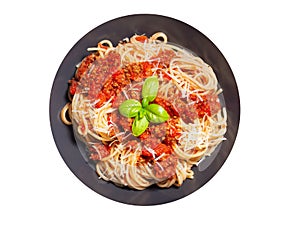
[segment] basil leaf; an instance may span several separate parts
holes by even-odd
[[[119,110],[120,114],[126,117],[134,117],[138,115],[138,113],[142,108],[141,103],[138,101],[134,99],[130,99],[125,101],[119,106]]]
[[[161,123],[167,121],[169,119],[169,115],[165,109],[161,106],[157,104],[151,104],[146,107],[146,116],[149,121],[153,123]]]
[[[144,109],[147,105],[148,107],[149,102],[150,101],[146,98],[145,97],[142,101],[142,106]]]
[[[141,117],[143,118],[135,117],[134,121],[132,125],[132,132],[135,137],[136,135],[136,137],[141,135],[147,128],[149,124],[149,122],[145,116]]]
[[[149,102],[153,101],[156,97],[158,92],[159,82],[157,77],[155,76],[151,76],[153,77],[148,77],[145,81],[143,85],[142,92],[142,98],[145,99],[145,98],[148,99]]]

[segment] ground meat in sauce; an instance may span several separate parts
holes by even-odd
[[[90,67],[95,60],[96,60],[97,56],[96,54],[91,54],[87,56],[82,60],[82,61],[76,71],[75,76],[75,78],[78,82],[82,77],[83,75],[87,73]]]
[[[148,154],[151,153],[146,149],[147,147],[155,150],[160,143],[161,143],[163,139],[166,135],[167,131],[167,122],[159,124],[151,125],[150,125],[143,134],[139,136],[140,141],[144,144],[143,153],[142,151],[142,156],[146,156],[147,157],[151,156],[151,157],[153,156]]]
[[[175,54],[175,52],[171,50],[163,50],[161,51],[160,51],[158,55],[154,57],[150,58],[153,60],[157,60],[159,62],[163,65],[169,65],[172,58],[174,58]]]
[[[142,81],[143,79],[148,77],[152,75],[153,74],[152,69],[152,64],[148,62],[144,62],[140,63],[134,63],[126,65],[124,69],[123,70],[125,74],[125,76],[134,81]]]
[[[193,104],[193,107],[196,111],[199,117],[202,118],[206,115],[210,116],[218,112],[221,108],[221,107],[218,96],[217,95],[213,93],[209,93],[209,94],[202,96],[201,95],[202,100],[198,100],[200,99],[195,95],[190,95],[190,97],[194,102],[195,100],[195,104]]]
[[[161,105],[168,113],[171,117],[175,116],[177,117],[181,117],[182,119],[185,123],[189,123],[193,122],[197,117],[198,119],[198,110],[193,105],[189,105],[186,99],[181,98],[177,96],[175,96],[171,101],[163,99],[162,97],[157,97],[154,101],[154,103]]]
[[[80,80],[88,71],[93,62],[95,61],[97,57],[96,54],[91,54],[87,56],[82,60],[82,61],[78,67],[76,71],[75,76],[70,80],[69,81],[69,94],[71,98],[76,92],[77,87]]]
[[[97,143],[93,144],[93,146],[89,148],[90,153],[90,157],[89,158],[95,161],[101,160],[103,158],[107,157],[110,153],[109,147],[101,143]]]
[[[174,103],[177,113],[178,111],[178,114],[182,119],[185,123],[189,123],[194,121],[197,117],[198,119],[198,114],[195,108],[187,103],[185,99],[177,98],[174,99]]]
[[[175,171],[177,163],[177,158],[173,153],[173,152],[172,148],[164,144],[160,143],[159,142],[153,150],[154,151],[154,155],[145,149],[142,150],[142,158],[145,160],[150,161],[153,165],[153,171],[157,179],[167,179],[171,177],[175,174]]]
[[[175,173],[176,168],[177,164],[177,157],[174,155],[169,155],[163,159],[156,162],[154,164],[153,168],[155,176],[159,179],[167,179],[173,176]]]
[[[114,52],[110,52],[103,58],[97,57],[92,54],[93,57],[89,57],[85,58],[79,67],[75,76],[75,79],[77,79],[77,92],[83,93],[87,94],[89,100],[93,101],[97,101],[100,106],[99,101],[103,103],[108,100],[107,97],[115,93],[114,86],[115,85],[114,80],[111,79],[108,84],[106,81],[109,78],[116,72],[120,69],[120,65],[121,61],[119,54]],[[72,88],[72,93],[69,94],[75,94]],[[101,90],[104,92],[101,95]]]
[[[161,106],[167,111],[170,116],[171,117],[176,116],[178,117],[179,115],[175,108],[171,102],[165,99],[159,97],[155,97],[157,98],[152,102],[155,103]]]

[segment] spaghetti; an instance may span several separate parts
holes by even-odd
[[[210,155],[225,138],[227,116],[225,107],[221,105],[219,96],[222,91],[218,86],[218,82],[213,69],[200,58],[183,48],[168,42],[166,34],[159,32],[149,38],[144,35],[135,35],[130,38],[123,39],[115,48],[109,40],[100,41],[97,47],[87,49],[92,52],[77,66],[77,70],[74,77],[70,80],[69,95],[71,102],[64,107],[61,113],[62,121],[67,124],[72,124],[76,138],[85,143],[87,156],[93,164],[96,172],[101,179],[123,186],[127,186],[134,189],[141,190],[155,184],[164,189],[173,185],[180,186],[188,178],[193,179],[192,167],[206,156]],[[157,95],[152,103],[160,106],[170,115],[166,121],[159,123],[151,123],[140,136],[133,135],[132,130],[134,119],[125,117],[120,114],[119,107],[124,101],[131,99],[141,102],[141,96],[143,85],[147,77],[157,77],[159,84]],[[68,110],[72,123],[66,117]]]

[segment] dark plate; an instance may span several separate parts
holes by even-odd
[[[225,58],[215,45],[203,34],[189,25],[175,19],[163,16],[145,14],[147,15],[132,15],[118,18],[103,24],[95,28],[78,41],[65,57],[59,68],[54,81],[51,93],[50,104],[50,119],[53,136],[58,149],[63,159],[72,172],[86,185],[101,195],[119,202],[137,205],[152,205],[165,203],[179,199],[188,195],[200,188],[214,176],[221,167],[229,155],[234,143],[238,130],[240,114],[240,106],[238,90],[233,74]],[[98,179],[95,171],[85,161],[80,152],[74,139],[72,127],[64,125],[61,121],[59,115],[62,108],[68,101],[67,94],[68,84],[68,80],[73,77],[75,70],[75,65],[81,61],[89,53],[85,50],[89,47],[96,46],[99,41],[103,39],[110,39],[115,46],[119,41],[125,37],[129,37],[136,33],[139,34],[145,34],[149,36],[158,31],[166,33],[170,42],[176,43],[191,50],[203,59],[207,63],[212,66],[217,76],[219,83],[223,90],[223,94],[228,116],[226,138],[214,153],[193,169],[194,173],[194,180],[187,179],[180,188],[174,187],[166,189],[162,189],[155,186],[139,191],[118,187],[111,183]]]

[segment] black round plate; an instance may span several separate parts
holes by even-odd
[[[144,15],[132,15],[119,18],[112,20],[97,27],[88,33],[76,43],[66,56],[60,66],[56,75],[51,92],[50,105],[50,119],[53,136],[58,149],[63,159],[72,172],[86,185],[101,195],[119,202],[136,205],[152,205],[165,203],[179,199],[188,195],[200,188],[214,176],[221,167],[229,155],[235,141],[239,125],[240,111],[240,106],[238,90],[233,74],[225,58],[215,45],[204,35],[194,28],[187,24],[172,18],[158,15],[142,14]],[[75,70],[75,65],[81,61],[83,57],[89,54],[86,49],[97,45],[100,40],[107,39],[111,40],[115,46],[123,38],[132,36],[134,34],[145,34],[149,36],[158,31],[166,33],[170,42],[178,44],[191,50],[199,56],[214,69],[220,85],[222,89],[228,116],[228,127],[225,136],[227,140],[222,142],[217,151],[207,159],[205,164],[193,168],[194,173],[194,180],[187,179],[181,187],[171,187],[167,189],[163,189],[153,186],[142,191],[138,191],[127,188],[118,187],[112,183],[98,179],[96,172],[92,169],[84,159],[81,154],[74,139],[72,127],[64,125],[61,121],[59,115],[62,108],[68,101],[67,93],[68,85],[68,80],[73,77]]]

